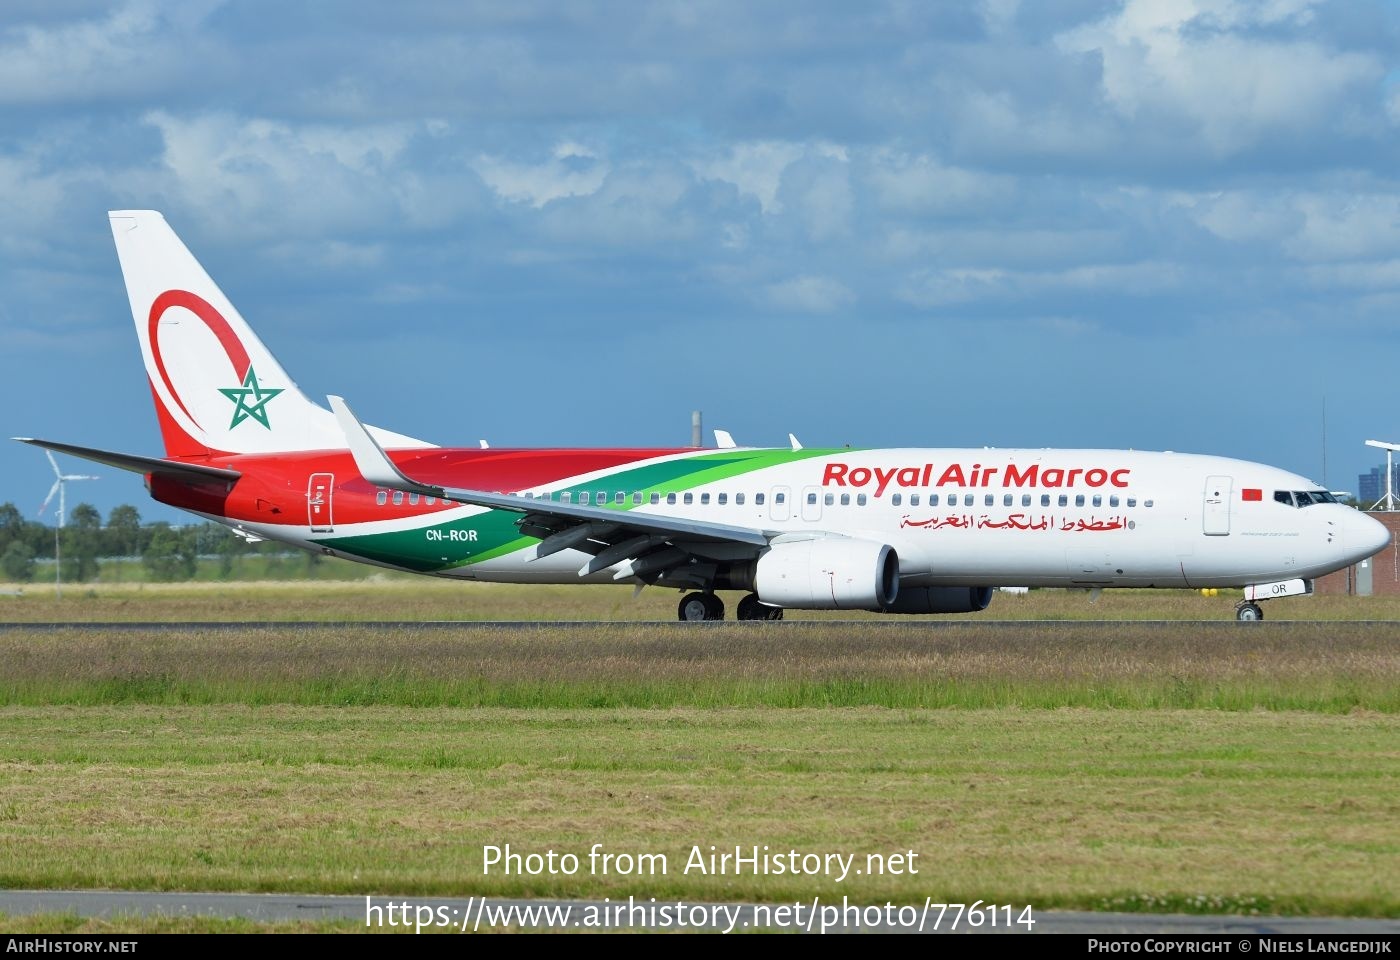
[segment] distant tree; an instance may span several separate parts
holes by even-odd
[[[0,505],[0,549],[23,536],[25,523],[21,514],[15,505],[11,501]]]
[[[139,511],[132,505],[120,505],[113,508],[107,518],[105,556],[128,557],[138,555],[141,550],[142,532]]]
[[[99,565],[98,560],[102,546],[101,514],[89,503],[81,503],[72,510],[63,534],[63,579],[71,581],[90,581],[96,577]]]
[[[22,542],[15,540],[7,544],[0,556],[0,569],[8,582],[29,582],[33,580],[35,572],[35,559],[33,550]]]
[[[162,522],[154,526],[150,540],[142,555],[143,563],[152,579],[163,581],[188,580],[194,576],[196,565],[196,556],[192,542],[179,531]]]

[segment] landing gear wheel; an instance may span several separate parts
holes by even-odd
[[[773,612],[783,613],[783,607],[770,606],[763,602],[756,593],[748,593],[739,603],[739,607],[735,611],[735,615],[740,620],[773,620]]]
[[[744,621],[769,621],[782,619],[783,609],[779,607],[763,603],[756,594],[748,594],[739,602],[736,612],[737,619]]]
[[[721,599],[713,594],[703,594],[707,611],[706,619],[712,621],[722,621],[724,618],[724,605]]]
[[[678,606],[678,620],[685,622],[714,621],[722,620],[724,616],[724,604],[716,595],[694,592],[684,596]]]
[[[685,595],[681,600],[678,607],[678,620],[685,622],[696,622],[708,620],[708,607],[705,599],[705,595],[697,592]]]
[[[1245,622],[1249,622],[1262,621],[1264,618],[1262,609],[1259,605],[1251,602],[1246,602],[1238,605],[1236,609],[1236,617],[1238,621]]]

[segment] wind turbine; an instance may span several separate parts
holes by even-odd
[[[57,517],[57,527],[61,529],[65,526],[66,510],[66,500],[65,491],[66,483],[70,481],[89,480],[95,480],[99,477],[88,475],[66,475],[62,474],[51,452],[46,450],[46,454],[53,468],[56,477],[56,481],[38,511],[37,515],[41,516],[57,492],[59,498],[59,505]]]
[[[1396,498],[1394,490],[1393,454],[1396,450],[1400,450],[1400,444],[1391,443],[1375,440],[1366,440],[1366,445],[1386,450],[1385,494],[1383,498],[1371,506],[1373,511],[1383,503],[1385,511],[1394,511]]]

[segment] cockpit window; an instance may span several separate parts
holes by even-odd
[[[1332,493],[1322,490],[1315,490],[1311,491],[1274,491],[1274,499],[1281,504],[1294,506],[1301,508],[1316,504],[1341,502]]]

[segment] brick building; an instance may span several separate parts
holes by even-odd
[[[1389,545],[1370,559],[1315,580],[1314,587],[1316,593],[1338,595],[1400,595],[1400,512],[1376,512],[1368,514],[1391,530],[1392,540]]]

